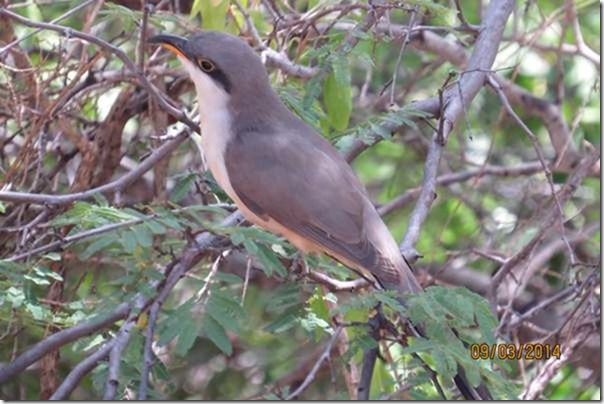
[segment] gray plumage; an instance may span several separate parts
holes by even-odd
[[[416,293],[421,287],[400,253],[396,243],[371,202],[363,186],[350,166],[330,143],[291,112],[281,101],[270,85],[266,70],[259,57],[246,43],[237,37],[217,32],[201,32],[185,40],[164,36],[174,41],[187,58],[194,61],[201,57],[213,64],[216,68],[207,74],[228,93],[226,106],[231,114],[230,133],[220,134],[228,137],[223,157],[230,185],[241,203],[257,217],[249,217],[253,222],[263,227],[263,221],[273,220],[288,230],[284,235],[301,249],[324,252],[365,275],[372,274],[384,288]],[[200,103],[214,101],[200,96]],[[309,242],[297,242],[299,237]]]
[[[157,35],[149,41],[160,43],[177,54],[196,86],[202,127],[202,143],[209,167],[217,180],[251,222],[283,235],[299,248],[307,252],[325,252],[365,276],[374,277],[384,288],[405,292],[420,292],[421,287],[402,256],[394,239],[376,211],[359,179],[348,164],[331,144],[287,109],[270,85],[265,68],[260,59],[246,43],[234,36],[216,32],[203,32],[186,39],[169,35]],[[490,398],[490,394],[481,385],[477,391],[469,384],[461,368],[454,380],[465,398]],[[420,334],[424,334],[421,327],[415,327]]]

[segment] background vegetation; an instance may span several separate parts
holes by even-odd
[[[473,383],[483,380],[496,398],[600,399],[600,321],[600,15],[597,1],[471,0],[350,1],[312,0],[80,1],[0,0],[0,375],[0,399],[99,398],[230,399],[263,398],[348,399],[366,394],[375,399],[458,398],[450,379],[460,365]],[[379,292],[331,259],[307,257],[310,274],[300,270],[293,247],[280,238],[245,224],[205,168],[197,145],[195,91],[173,55],[144,43],[146,38],[158,32],[186,35],[201,28],[226,31],[246,38],[266,62],[274,88],[292,110],[332,141],[352,163],[427,291],[401,307],[390,293]],[[455,326],[465,343],[492,343],[560,345],[560,356],[540,359],[475,360],[445,325]],[[428,325],[428,339],[410,337],[396,313]]]

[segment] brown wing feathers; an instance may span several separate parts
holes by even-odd
[[[384,286],[401,285],[401,268],[397,268],[397,263],[383,256],[367,228],[366,217],[374,213],[365,209],[373,209],[360,183],[351,169],[326,140],[315,138],[305,131],[312,129],[303,126],[302,130],[290,127],[281,132],[258,135],[252,132],[240,132],[228,143],[225,159],[231,185],[243,203],[258,216],[271,218],[297,234],[309,239],[323,247],[323,251],[354,265],[354,269],[370,271],[384,282]],[[310,164],[307,156],[311,151],[313,158]]]

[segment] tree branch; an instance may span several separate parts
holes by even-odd
[[[143,73],[129,58],[124,51],[96,36],[76,30],[72,28],[58,25],[53,23],[39,22],[33,21],[13,12],[5,8],[0,8],[0,14],[17,21],[22,24],[31,27],[54,31],[59,33],[67,38],[78,38],[94,44],[108,51],[120,59],[129,70],[135,74],[138,81],[147,91],[155,97],[159,105],[167,112],[178,120],[184,123],[196,132],[200,132],[199,126],[189,119],[184,112],[179,110],[170,104],[148,79]]]
[[[86,200],[92,198],[96,195],[108,192],[119,191],[124,189],[152,168],[161,160],[177,148],[177,147],[189,137],[184,133],[180,133],[179,135],[169,140],[157,149],[147,158],[132,170],[115,181],[81,192],[63,195],[45,194],[38,194],[18,192],[0,191],[0,200],[9,202],[60,205],[68,204],[78,200]]]
[[[46,354],[82,337],[109,326],[117,321],[126,317],[130,311],[130,307],[128,303],[121,303],[114,311],[109,314],[80,324],[51,335],[36,344],[7,365],[0,369],[0,385],[24,370],[30,365],[37,361]]]
[[[538,230],[535,236],[530,240],[513,256],[507,259],[504,263],[493,276],[487,296],[491,303],[491,309],[496,315],[496,293],[497,289],[504,279],[516,265],[525,259],[529,255],[551,227],[555,224],[558,212],[546,208],[545,213]],[[564,204],[577,189],[582,180],[589,172],[594,163],[599,160],[600,156],[599,150],[595,150],[584,158],[575,171],[567,181],[557,195],[560,203]]]
[[[412,257],[418,255],[414,247],[419,237],[421,227],[428,214],[430,206],[434,200],[436,185],[436,177],[443,147],[446,142],[453,127],[457,121],[465,111],[484,84],[487,72],[494,62],[508,17],[512,10],[514,1],[510,0],[493,0],[486,11],[476,43],[466,71],[462,75],[457,85],[449,87],[443,94],[443,99],[440,130],[433,136],[424,170],[424,178],[421,192],[416,205],[409,219],[409,225],[400,247],[403,254]]]
[[[318,360],[317,361],[304,380],[296,390],[287,396],[286,400],[291,400],[300,395],[310,384],[315,377],[317,373],[321,366],[322,362],[328,359],[331,351],[339,335],[342,330],[342,326],[338,326],[334,332]]]
[[[100,361],[108,356],[115,342],[116,341],[112,340],[107,342],[100,348],[72,369],[68,375],[54,393],[51,395],[50,400],[65,400],[77,386],[83,377],[87,375],[90,371],[96,367]]]

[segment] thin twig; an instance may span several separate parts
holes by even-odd
[[[67,329],[58,332],[47,337],[39,342],[5,366],[0,369],[0,384],[4,383],[16,375],[24,370],[30,365],[38,360],[49,352],[80,338],[107,327],[117,321],[126,317],[130,311],[130,307],[128,303],[122,303],[112,312],[102,317],[87,321]]]
[[[461,4],[460,0],[455,0],[455,5],[457,9],[457,14],[456,14],[462,26],[466,27],[470,27],[470,25],[467,21],[463,13]]]
[[[252,259],[249,255],[246,261],[246,265],[245,276],[242,293],[241,302],[241,306],[243,307],[248,286],[249,282],[251,269],[252,265]]]
[[[435,190],[436,188],[436,177],[438,173],[438,168],[442,152],[443,146],[437,139],[438,135],[436,133],[433,137],[424,166],[424,179],[422,184],[422,188],[415,207],[409,218],[409,222],[406,233],[400,246],[401,252],[406,256],[412,257],[418,254],[414,246],[419,237],[422,225],[428,214],[431,206],[436,196]]]
[[[376,361],[379,355],[380,325],[382,313],[378,305],[377,313],[368,319],[367,324],[369,327],[369,333],[377,345],[373,348],[369,348],[364,351],[361,371],[361,375],[357,389],[357,400],[361,400],[365,401],[370,399],[370,389],[372,377]]]
[[[143,0],[142,9],[142,20],[141,18],[139,37],[137,47],[137,58],[139,70],[143,73],[145,66],[145,59],[144,57],[145,53],[144,51],[146,43],[146,34],[148,22],[149,15],[153,9],[153,5],[149,4],[148,0]]]
[[[75,7],[69,10],[60,16],[50,21],[51,25],[57,23],[69,17],[78,12],[92,3],[100,0],[87,0]],[[21,37],[14,40],[8,44],[0,48],[0,55],[1,55],[16,45],[25,40],[39,33],[44,28],[40,28],[32,31],[26,34]]]
[[[304,380],[296,390],[287,396],[286,400],[291,400],[300,395],[309,385],[314,379],[323,362],[329,358],[331,350],[343,328],[342,326],[338,326],[334,332],[326,346],[321,355],[313,367]]]
[[[187,125],[196,132],[200,133],[199,126],[186,116],[184,112],[171,105],[157,89],[121,49],[96,36],[79,31],[72,28],[44,22],[36,22],[10,11],[5,8],[0,8],[0,15],[3,15],[19,22],[26,26],[54,31],[59,33],[68,38],[78,38],[94,44],[108,51],[120,59],[129,70],[133,72],[141,85],[151,94],[155,97],[159,105],[168,113]]]
[[[520,118],[513,109],[498,82],[489,74],[488,79],[489,83],[496,91],[500,99],[506,110],[523,130],[529,138],[537,155],[538,159],[542,165],[550,190],[552,196],[559,214],[559,228],[561,236],[567,248],[569,254],[571,265],[575,265],[576,259],[573,250],[568,240],[564,226],[565,218],[565,214],[561,203],[557,195],[553,181],[552,174],[548,164],[546,162],[541,149],[538,143],[537,137]]]
[[[470,170],[459,172],[443,174],[435,179],[438,186],[447,186],[452,184],[469,180],[477,177],[479,178],[487,176],[497,176],[510,177],[536,174],[542,170],[542,165],[538,162],[527,162],[512,166],[500,166],[486,165],[477,169]],[[403,207],[409,203],[420,194],[421,188],[417,187],[408,190],[378,208],[378,213],[383,216]]]
[[[66,400],[74,389],[75,389],[83,377],[87,375],[90,371],[96,367],[100,361],[108,356],[116,340],[111,340],[107,342],[100,348],[72,369],[60,385],[51,396],[49,400]]]
[[[103,400],[115,400],[119,383],[119,377],[122,358],[122,354],[128,343],[131,336],[130,332],[135,323],[136,322],[129,319],[120,329],[113,341],[114,341],[109,357],[108,374],[103,396]]]
[[[402,57],[410,39],[410,33],[414,27],[415,23],[416,16],[418,12],[419,6],[415,6],[411,12],[409,24],[407,31],[399,52],[395,66],[393,74],[392,81],[390,89],[390,100],[389,105],[392,106],[395,104],[395,95],[397,80],[402,60]]]
[[[114,399],[116,395],[119,384],[119,376],[121,361],[121,354],[129,341],[130,337],[130,330],[134,325],[142,310],[150,304],[157,303],[161,305],[178,282],[188,270],[192,268],[207,251],[210,248],[220,241],[220,238],[208,232],[205,232],[200,235],[191,243],[187,247],[182,253],[179,262],[169,264],[170,269],[167,278],[163,284],[162,288],[154,299],[148,298],[142,294],[138,294],[135,298],[135,306],[127,321],[123,324],[115,338],[117,342],[113,348],[110,356],[109,371],[105,386],[104,395],[104,399]],[[238,210],[222,221],[221,226],[224,227],[232,226],[241,221],[241,215]],[[151,280],[151,286],[154,287],[160,282],[156,280]],[[163,272],[168,272],[167,266]]]
[[[570,296],[576,295],[580,288],[576,285],[574,285],[569,287],[558,292],[552,296],[548,298],[543,300],[533,307],[521,315],[514,319],[508,324],[506,328],[507,332],[509,332],[534,316],[554,303],[564,300]]]
[[[571,0],[566,0],[567,12],[572,23],[572,27],[575,38],[576,43],[579,53],[589,60],[593,61],[597,61],[598,69],[599,65],[600,56],[597,52],[593,51],[585,42],[582,34],[580,25],[575,6],[575,1]]]
[[[32,256],[51,251],[70,243],[116,230],[120,228],[132,226],[143,222],[148,219],[142,219],[138,218],[117,223],[113,223],[96,228],[83,231],[78,233],[47,244],[27,251],[26,252],[8,257],[4,261],[12,262],[26,259]]]
[[[305,276],[327,287],[331,292],[350,291],[355,291],[370,285],[367,279],[361,277],[350,281],[343,281],[332,278],[322,273],[315,270],[305,272]]]
[[[555,224],[558,216],[556,211],[546,210],[545,216],[535,236],[524,245],[518,252],[508,259],[497,271],[493,276],[487,293],[487,297],[490,302],[493,313],[496,313],[496,293],[497,289],[503,280],[515,266],[526,258],[545,235],[548,230]],[[559,202],[562,204],[566,202],[578,188],[581,181],[589,172],[592,166],[600,157],[599,150],[595,150],[585,157],[564,185],[558,194]]]
[[[563,346],[560,358],[554,356],[547,360],[537,375],[525,389],[520,397],[524,400],[537,400],[545,388],[563,365],[573,359],[574,353],[587,339],[590,334],[598,331],[593,329],[590,327],[584,326],[579,332],[573,335],[567,343],[563,344]]]
[[[104,328],[121,319],[128,317],[132,309],[132,302],[123,302],[114,311],[98,319],[90,320],[72,327],[53,334],[39,342],[5,366],[0,369],[0,384],[4,383],[38,360],[47,353],[82,337]],[[161,290],[155,300],[163,301],[169,294],[184,273],[194,266],[208,249],[220,244],[221,238],[208,232],[205,232],[196,237],[195,242],[189,245],[181,254],[179,260],[164,267],[162,271],[170,273],[165,281]],[[220,225],[224,227],[234,226],[242,221],[242,216],[240,212],[236,211],[223,220]],[[135,296],[133,301],[140,302],[138,307],[146,307],[153,299],[141,300],[144,294],[140,293]],[[159,280],[152,280],[149,285],[154,288],[159,284]]]
[[[147,399],[147,393],[150,374],[152,365],[154,361],[153,356],[153,341],[155,332],[155,328],[162,303],[156,300],[152,305],[149,311],[149,316],[145,338],[145,344],[143,352],[143,365],[141,371],[141,377],[138,395],[138,400],[143,401]]]
[[[188,138],[187,133],[181,132],[180,134],[163,144],[131,171],[114,181],[86,191],[70,194],[61,195],[47,194],[39,194],[19,192],[4,191],[0,191],[0,200],[8,202],[59,205],[65,205],[80,200],[86,200],[92,198],[96,195],[100,194],[124,189],[142,176],[142,175],[155,166],[155,164],[177,148],[183,142]]]

